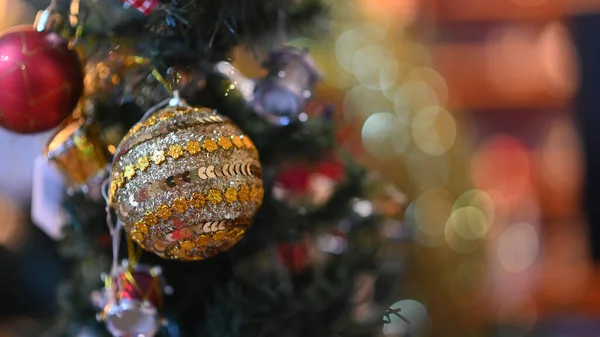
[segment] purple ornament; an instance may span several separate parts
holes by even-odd
[[[287,46],[272,52],[262,66],[268,71],[267,77],[257,81],[251,105],[258,114],[275,124],[282,125],[287,125],[293,120],[297,120],[299,115],[312,97],[315,84],[322,78],[313,59],[306,49],[299,49]]]

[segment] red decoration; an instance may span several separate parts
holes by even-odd
[[[153,11],[158,5],[159,1],[157,0],[124,0],[125,2],[138,10],[144,14],[147,15]]]
[[[288,164],[281,169],[276,179],[276,186],[274,190],[275,198],[281,201],[290,207],[303,207],[309,210],[317,208],[325,204],[333,194],[338,185],[344,178],[346,173],[344,166],[335,160],[325,160],[315,163],[299,162]]]
[[[288,271],[294,274],[300,273],[307,269],[310,265],[309,257],[310,241],[308,237],[298,242],[281,242],[277,244],[277,250],[279,257]]]
[[[119,275],[121,287],[120,291],[117,295],[118,299],[125,299],[142,301],[147,300],[154,304],[155,306],[159,307],[161,302],[160,295],[161,297],[161,289],[157,278],[148,271],[141,268],[137,269],[126,271]]]
[[[311,176],[315,174],[320,174],[334,181],[338,181],[342,180],[345,173],[342,165],[336,162],[323,161],[316,164],[302,164],[296,163],[287,168],[283,169],[279,174],[276,180],[283,187],[290,190],[298,192],[305,192],[309,189]]]
[[[76,52],[69,49],[66,41],[56,33],[39,32],[29,27],[21,27],[3,33],[0,37],[0,126],[18,133],[33,133],[45,131],[53,128],[60,124],[74,109],[83,91],[83,73],[81,64]]]

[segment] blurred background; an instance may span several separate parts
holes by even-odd
[[[600,331],[600,226],[600,116],[597,112],[600,78],[600,2],[589,0],[361,0],[334,3],[330,36],[320,41],[295,41],[298,45],[309,46],[326,78],[318,93],[336,106],[334,119],[340,126],[338,139],[374,172],[395,182],[388,188],[402,206],[402,217],[388,227],[411,244],[397,281],[399,297],[427,303],[433,336],[597,336]],[[28,221],[35,158],[41,152],[48,134],[22,137],[0,130],[0,315],[21,328],[49,311],[65,269],[47,235]],[[47,6],[47,1],[0,0],[0,30],[33,21],[36,11]],[[15,336],[13,328],[0,329],[5,336]],[[247,64],[243,71],[250,74],[258,65]]]

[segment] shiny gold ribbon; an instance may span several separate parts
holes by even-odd
[[[127,268],[127,269],[124,273],[126,280],[133,286],[135,290],[142,299],[144,301],[148,301],[153,290],[157,290],[156,289],[155,287],[149,287],[144,294],[142,290],[139,286],[132,273],[131,272],[131,268]],[[160,295],[160,290],[157,294],[157,297],[161,296]],[[153,284],[155,283],[154,281],[155,277],[153,275]]]
[[[137,264],[143,252],[142,248],[141,247],[134,244],[132,240],[128,235],[127,237],[127,241],[128,255],[129,265],[133,267],[133,268],[137,267]]]

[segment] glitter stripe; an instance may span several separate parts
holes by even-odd
[[[208,234],[200,234],[194,238],[185,239],[178,242],[169,243],[165,248],[164,255],[169,258],[173,259],[202,260],[213,256],[230,248],[242,238],[251,222],[249,219],[240,219],[229,223],[228,224],[227,230],[221,230]],[[162,242],[168,242],[166,240]]]
[[[229,122],[229,119],[217,114],[212,110],[206,108],[172,109],[158,112],[147,119],[134,125],[123,138],[120,143],[124,147],[119,147],[116,152],[113,161],[116,162],[134,147],[147,141],[171,132],[196,126],[205,124]],[[134,137],[142,130],[146,132],[137,138]],[[157,130],[145,130],[154,126],[158,125]],[[177,120],[177,118],[187,117],[192,119],[181,120]],[[193,113],[197,113],[199,116],[189,117]]]
[[[144,156],[133,160],[134,164],[127,165],[122,172],[117,171],[113,171],[109,192],[109,199],[112,205],[116,194],[120,188],[122,188],[130,181],[141,171],[146,171],[152,165],[160,165],[169,157],[178,160],[186,157],[184,151],[189,155],[195,155],[203,150],[210,153],[220,149],[227,151],[236,148],[240,149],[244,148],[256,151],[254,144],[250,141],[248,137],[244,135],[233,135],[228,137],[223,136],[213,139],[208,138],[201,142],[193,141],[189,141],[183,146],[175,144],[164,150],[159,150],[155,151],[150,158]],[[229,144],[222,139],[230,140],[236,146],[230,146],[223,147],[223,144]],[[252,175],[257,175],[256,172]]]
[[[202,167],[183,172],[149,184],[137,192],[133,200],[126,200],[131,207],[137,206],[138,202],[143,202],[153,197],[162,191],[174,188],[186,184],[198,181],[223,177],[242,176],[253,176],[258,178],[262,178],[262,170],[258,161],[252,161],[246,163],[228,164],[213,166]]]
[[[143,217],[134,224],[133,228],[142,231],[141,228],[147,228],[150,230],[156,230],[156,226],[161,218],[163,223],[168,223],[179,214],[186,212],[190,208],[202,209],[205,203],[210,202],[215,206],[224,202],[230,203],[234,201],[228,201],[223,197],[231,187],[226,190],[222,191],[215,189],[210,189],[206,196],[198,192],[194,193],[189,199],[183,198],[178,198],[173,201],[173,205],[167,205],[165,204],[158,206],[155,212],[147,212]],[[261,186],[251,186],[245,185],[236,190],[237,194],[236,202],[242,202],[261,203],[263,197],[264,191]],[[136,230],[132,230],[134,233]]]

